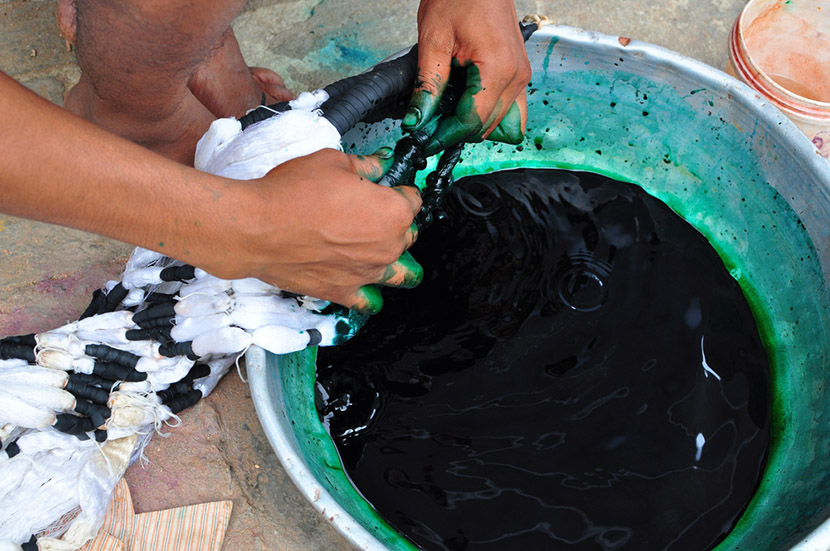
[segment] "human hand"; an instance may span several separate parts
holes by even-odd
[[[371,156],[354,156],[328,149],[283,163],[258,181],[233,183],[255,193],[254,199],[245,201],[245,220],[238,220],[241,243],[233,247],[233,254],[201,267],[213,274],[228,279],[253,275],[286,290],[327,300],[367,313],[376,313],[382,305],[380,294],[374,284],[407,288],[416,286],[422,280],[423,270],[406,251],[417,237],[412,221],[422,205],[418,192],[414,187],[387,188],[374,184],[385,172],[392,160],[392,150],[384,149]]]
[[[403,255],[417,237],[412,223],[422,204],[418,190],[410,185],[392,189],[371,183],[382,176],[395,157],[389,148],[367,157],[351,156],[331,149],[286,162],[259,179],[249,181],[229,179],[178,164],[105,131],[39,97],[0,71],[0,113],[9,130],[0,134],[0,191],[0,212],[89,231],[157,251],[227,280],[255,277],[289,291],[315,296],[369,313],[381,308],[377,289],[360,287],[373,284],[413,287],[422,279],[422,269],[407,255]]]
[[[466,86],[455,112],[440,123],[426,149],[429,155],[462,141],[477,141],[488,139],[510,143],[520,143],[523,137],[527,114],[526,86],[530,79],[531,71],[512,0],[421,0],[418,16],[419,37],[418,46],[418,81],[403,125],[405,129],[418,130],[432,118],[447,84],[452,67],[466,67]]]

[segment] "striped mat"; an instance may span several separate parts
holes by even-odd
[[[102,527],[95,538],[83,547],[81,551],[220,551],[232,509],[232,501],[220,501],[139,514],[134,513],[131,495],[126,481],[122,478],[116,487]]]

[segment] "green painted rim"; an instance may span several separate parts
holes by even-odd
[[[400,551],[417,551],[417,549],[392,528],[354,488],[343,470],[335,445],[319,420],[315,406],[314,393],[317,347],[311,347],[301,352],[280,357],[279,370],[284,396],[291,398],[285,400],[285,407],[288,418],[292,420],[299,446],[300,454],[315,478],[338,502],[347,512],[372,534],[388,549]]]
[[[709,239],[748,298],[771,362],[772,438],[767,466],[758,490],[741,519],[717,551],[785,549],[800,541],[827,516],[830,497],[830,402],[826,396],[826,379],[830,364],[830,298],[826,282],[830,274],[830,238],[826,224],[830,210],[830,170],[807,156],[810,149],[787,119],[759,103],[746,88],[713,69],[655,47],[634,42],[624,48],[612,38],[559,26],[531,40],[529,47],[535,73],[529,96],[528,136],[519,147],[484,143],[468,148],[455,174],[459,176],[522,166],[585,169],[636,183],[669,205]],[[303,457],[324,488],[389,550],[416,549],[383,521],[351,486],[342,469],[335,449],[317,418],[313,396],[315,352],[308,351],[279,359],[288,415],[296,422],[295,430]],[[369,152],[391,142],[389,127],[381,125],[357,129],[344,139],[347,151]]]

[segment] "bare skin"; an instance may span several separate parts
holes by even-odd
[[[263,68],[247,68],[229,24],[244,6],[244,0],[221,1],[217,0],[58,0],[58,23],[63,35],[76,44],[79,63],[83,71],[81,82],[66,95],[65,108],[127,138],[180,162],[191,163],[196,142],[214,117],[239,116],[260,102],[264,91],[269,102],[291,99],[278,74]],[[421,0],[418,16],[419,36],[419,79],[404,126],[418,129],[432,117],[448,80],[452,66],[474,67],[476,71],[468,71],[468,88],[456,114],[442,123],[429,149],[430,153],[464,140],[477,141],[488,138],[511,143],[522,141],[526,118],[525,87],[530,78],[530,67],[518,27],[513,0]]]
[[[49,103],[0,72],[0,115],[5,123],[0,142],[0,212],[82,229],[162,252],[224,278],[256,277],[285,289],[368,311],[377,310],[363,285],[376,283],[389,284],[398,282],[389,275],[400,271],[399,257],[414,241],[411,224],[421,204],[417,192],[410,188],[394,190],[375,185],[368,180],[382,174],[389,155],[355,157],[329,149],[285,163],[259,180],[239,181],[217,177],[174,162],[116,136]]]
[[[196,143],[216,117],[239,116],[265,99],[269,103],[294,98],[277,74],[267,69],[247,67],[230,24],[244,5],[244,1],[191,0],[149,1],[127,0],[58,0],[58,26],[67,40],[74,43],[82,73],[80,82],[68,92],[63,105],[66,109],[102,127],[176,161],[192,164]]]
[[[419,81],[410,104],[410,110],[404,120],[404,126],[415,129],[422,127],[432,117],[447,84],[452,67],[467,67],[467,87],[454,117],[450,117],[440,125],[427,151],[433,152],[463,141],[479,141],[487,138],[510,143],[519,143],[523,137],[527,116],[526,86],[531,76],[530,66],[519,28],[513,0],[422,0],[418,14],[419,38]]]
[[[240,116],[261,102],[263,92],[268,102],[292,98],[275,72],[246,66],[230,24],[244,6],[244,0],[58,0],[58,24],[66,39],[74,43],[83,77],[65,98],[66,109],[152,151],[184,164],[192,164],[196,143],[216,117]],[[296,262],[296,252],[279,249],[288,259],[283,263],[264,235],[240,244],[242,250],[271,263],[256,268],[269,281],[298,293],[321,288],[325,294],[308,293],[349,306],[358,300],[365,310],[380,308],[379,293],[371,286],[356,290],[354,274],[341,280],[332,276],[332,267],[340,261],[345,271],[359,269],[364,282],[412,286],[421,280],[420,267],[408,256],[394,262],[385,257],[391,249],[375,232],[383,227],[393,231],[389,237],[401,238],[400,228],[394,228],[383,203],[370,201],[368,191],[352,195],[333,182],[345,180],[345,160],[330,153],[314,155],[314,162],[299,159],[273,171],[281,176],[280,191],[288,193],[296,209],[282,209],[284,235],[298,248],[322,246],[326,262]],[[465,139],[479,140],[489,135],[516,142],[522,138],[526,108],[522,89],[529,78],[529,67],[517,26],[513,0],[422,0],[419,16],[420,86],[413,99],[427,119],[443,92],[453,59],[474,70],[468,70],[468,90],[455,117],[444,122],[430,147],[433,151]],[[197,261],[165,250],[167,254],[197,265],[223,278],[230,268],[214,257]],[[170,229],[165,245],[185,238],[193,249],[198,248],[190,239],[191,228],[180,225]],[[365,245],[373,239],[385,261],[382,275],[376,272],[378,257],[367,259]],[[397,248],[398,256],[415,238],[415,232],[407,227]],[[117,237],[110,228],[96,229],[63,218],[60,222]],[[270,189],[260,189],[254,201],[267,206]],[[401,222],[402,211],[391,210],[395,222]],[[366,235],[362,223],[375,218]],[[336,208],[335,196],[346,208]],[[197,200],[178,195],[187,203]],[[508,126],[498,127],[504,116]],[[375,157],[375,171],[382,170]],[[306,214],[315,211],[314,221]],[[261,226],[268,231],[274,224]],[[362,208],[365,214],[353,216]]]

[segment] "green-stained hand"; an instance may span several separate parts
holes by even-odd
[[[277,276],[263,278],[285,289],[326,299],[366,314],[373,314],[380,310],[383,302],[377,286],[414,287],[422,280],[423,270],[407,251],[418,237],[413,221],[422,204],[416,188],[409,186],[390,188],[374,185],[385,174],[394,159],[392,150],[384,147],[372,156],[348,155],[331,150],[324,150],[307,157],[292,160],[276,168],[264,178],[268,190],[280,196],[279,203],[295,206],[296,218],[283,215],[281,232],[294,246],[278,255],[283,266],[269,263],[267,269]]]
[[[376,284],[364,285],[355,293],[351,308],[365,314],[375,314],[382,308],[383,299],[378,286],[384,286],[404,288],[414,288],[423,280],[423,268],[406,249],[397,260],[386,266]],[[359,174],[376,183],[383,177],[390,167],[394,156],[393,151],[389,148],[382,148],[370,158],[357,155],[356,160],[359,164],[357,170]],[[406,233],[405,241],[407,250],[417,239],[418,231],[417,227],[413,221]],[[411,195],[413,191],[400,188],[390,188],[402,194]]]
[[[422,205],[418,189],[410,185],[391,188],[371,183],[381,178],[395,159],[391,149],[383,149],[372,155],[355,157],[329,148],[283,163],[261,178],[250,180],[228,179],[183,166],[108,132],[36,95],[0,71],[0,117],[4,122],[0,142],[0,212],[73,227],[159,251],[224,279],[257,278],[286,290],[323,299],[366,312],[375,312],[381,304],[367,285],[413,286],[421,279],[422,270],[405,252],[417,238],[412,224]]]
[[[421,0],[418,17],[419,37],[418,82],[403,124],[405,128],[417,130],[432,118],[443,94],[453,67],[466,67],[466,84],[455,113],[446,117],[439,125],[426,149],[429,155],[462,141],[478,141],[486,139],[518,144],[523,138],[527,112],[526,87],[531,75],[530,66],[512,0]]]

